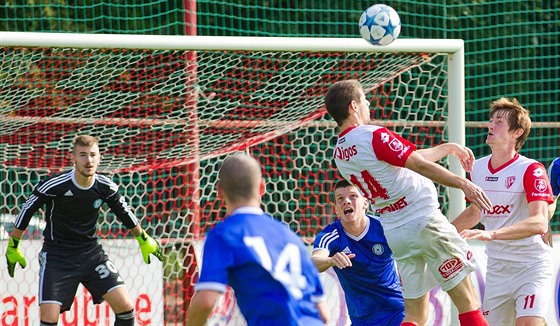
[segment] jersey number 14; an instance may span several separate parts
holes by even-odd
[[[259,257],[260,262],[264,269],[271,273],[274,279],[282,283],[290,292],[297,301],[303,297],[303,290],[307,285],[306,279],[302,272],[301,254],[297,245],[289,242],[282,250],[279,255],[277,261],[273,264],[272,260],[266,245],[262,237],[244,237],[244,243],[248,246],[254,249]]]

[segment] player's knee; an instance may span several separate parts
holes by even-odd
[[[132,309],[132,310],[117,314],[115,314],[115,321],[114,326],[134,326],[134,309]]]

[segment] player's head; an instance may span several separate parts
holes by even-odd
[[[509,99],[503,97],[491,103],[490,110],[490,123],[489,128],[493,122],[500,121],[507,123],[508,130],[516,139],[515,150],[519,151],[525,142],[530,132],[531,126],[531,120],[529,116],[529,111],[524,108],[516,99]]]
[[[255,158],[249,155],[241,153],[237,153],[226,158],[223,162],[219,171],[219,177],[217,187],[219,196],[224,199],[227,207],[248,205],[249,206],[260,206],[260,198],[264,191],[265,186],[262,177],[261,167]]]
[[[97,138],[87,135],[79,135],[74,138],[72,150],[72,159],[77,173],[85,177],[90,177],[94,175],[99,165],[101,158],[99,148],[99,142]]]
[[[369,203],[367,199],[361,194],[357,187],[353,185],[345,179],[343,179],[335,183],[334,190],[334,206],[336,214],[341,219],[343,223],[350,223],[364,217]]]
[[[362,86],[358,80],[351,79],[337,82],[329,88],[325,97],[325,105],[327,110],[330,115],[336,122],[340,126],[353,114],[357,115],[364,124],[370,121],[369,101],[366,98]]]

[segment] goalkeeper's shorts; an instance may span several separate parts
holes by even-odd
[[[93,302],[96,304],[103,302],[103,296],[110,290],[117,287],[124,286],[124,282],[115,266],[109,259],[100,244],[96,244],[80,251],[57,250],[51,247],[47,250],[43,249],[39,254],[40,269],[39,276],[39,304],[46,303],[61,304],[61,312],[70,310],[77,290],[80,283],[91,293]]]

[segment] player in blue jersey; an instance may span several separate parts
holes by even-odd
[[[187,325],[204,325],[218,298],[226,289],[226,285],[230,285],[233,289],[241,312],[249,325],[283,326],[290,325],[324,325],[329,316],[317,270],[312,261],[302,240],[287,225],[275,220],[260,209],[261,197],[265,190],[265,184],[261,174],[261,167],[255,159],[245,154],[236,154],[225,159],[220,169],[217,187],[218,195],[226,205],[226,218],[208,233],[204,246],[201,272],[188,313]]]
[[[393,256],[386,239],[379,218],[365,213],[369,203],[356,187],[344,179],[336,183],[334,189],[334,208],[339,219],[326,227],[315,239],[312,259],[321,273],[333,267],[344,291],[349,315],[353,326],[370,325],[399,326],[405,317],[404,301],[401,290],[400,281]]]
[[[57,325],[60,313],[70,309],[77,289],[80,283],[91,293],[94,303],[98,304],[106,300],[116,315],[114,325],[134,325],[134,306],[122,278],[98,242],[97,231],[97,223],[101,206],[106,203],[119,220],[136,236],[145,262],[150,263],[150,253],[162,260],[161,248],[157,242],[146,234],[139,224],[130,207],[119,193],[117,185],[108,178],[96,173],[101,159],[97,138],[86,135],[75,137],[71,155],[74,166],[72,170],[44,179],[37,185],[17,216],[14,225],[15,229],[10,237],[6,255],[9,276],[13,277],[17,263],[26,268],[26,260],[19,246],[22,237],[32,217],[41,207],[46,206],[45,213],[46,228],[43,233],[44,238],[42,250],[39,254],[40,267],[39,278],[39,288],[40,326]]]
[[[560,157],[556,157],[550,165],[548,169],[548,173],[551,185],[554,198],[554,203],[549,206],[549,212],[551,220],[554,215],[556,208],[558,196],[560,195]],[[550,224],[548,230],[544,237],[545,242],[552,247],[552,232]]]

